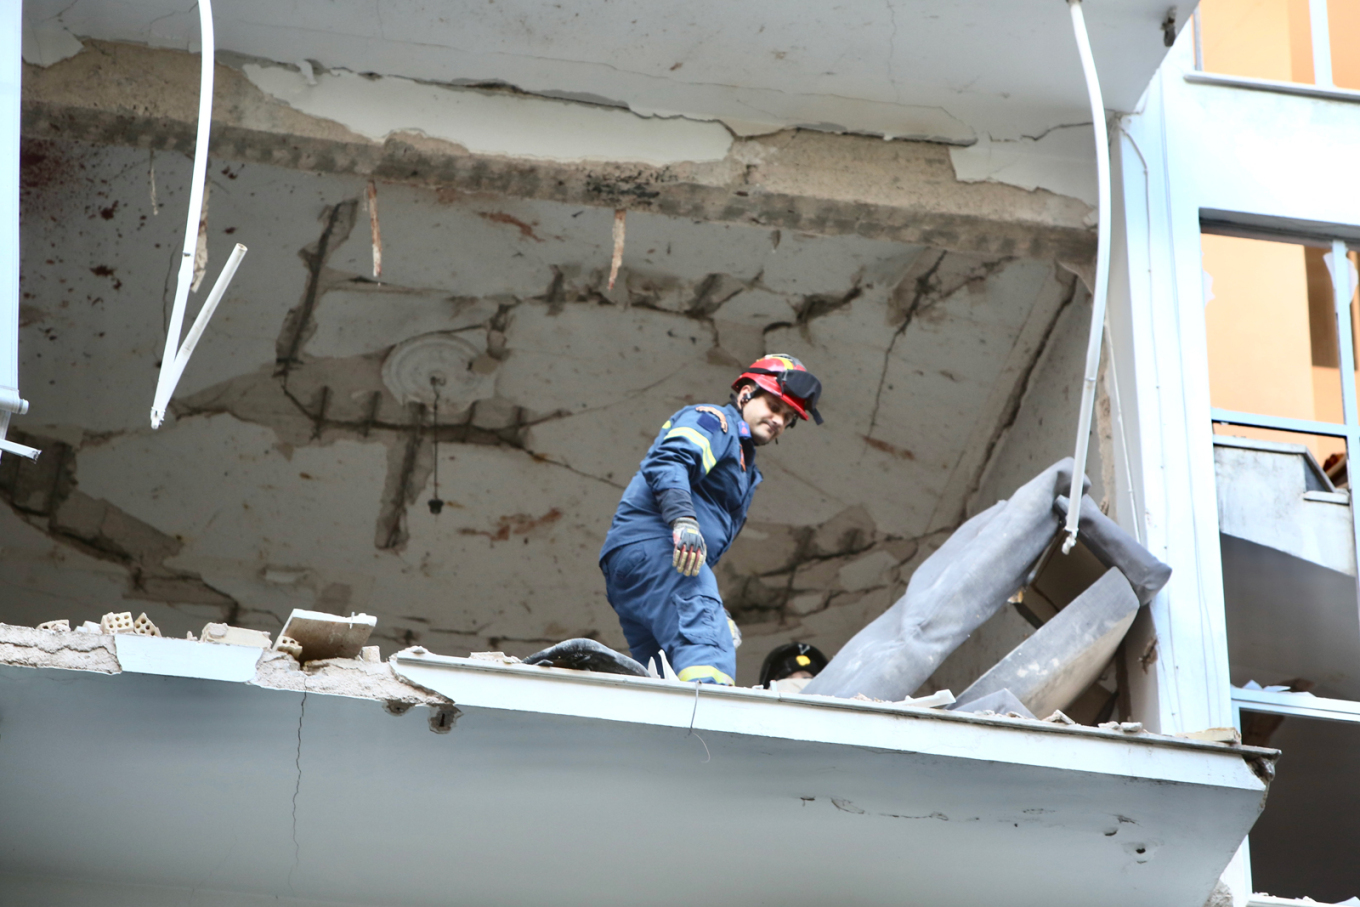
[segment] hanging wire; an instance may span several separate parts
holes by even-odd
[[[438,465],[439,461],[438,438],[439,387],[443,383],[438,376],[431,376],[430,380],[434,397],[432,413],[432,428],[434,461],[433,474],[433,496],[428,502],[428,507],[433,515],[439,515],[446,503],[439,496],[439,488]]]

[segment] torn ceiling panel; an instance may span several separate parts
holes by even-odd
[[[6,607],[38,620],[94,618],[131,600],[172,636],[221,619],[276,632],[292,608],[376,613],[384,646],[419,642],[441,652],[500,649],[522,655],[572,635],[623,645],[595,560],[619,494],[663,420],[685,403],[724,402],[738,369],[766,351],[802,356],[827,383],[825,427],[805,425],[759,455],[766,478],[746,532],[719,572],[729,606],[748,630],[740,677],[750,683],[768,645],[799,635],[830,652],[899,595],[913,567],[961,516],[1074,283],[1050,261],[959,253],[849,235],[823,236],[632,211],[619,285],[606,291],[611,217],[596,207],[378,183],[385,272],[374,282],[363,178],[252,164],[215,165],[207,233],[211,262],[240,240],[252,253],[195,355],[169,424],[153,435],[144,425],[163,329],[166,282],[178,251],[165,212],[152,209],[148,151],[27,141],[26,157],[46,178],[29,182],[24,200],[22,365],[35,402],[16,428],[47,440],[51,454],[32,467],[0,464],[0,489],[14,515],[75,556],[60,582],[39,572]],[[462,349],[468,392],[446,394],[435,422],[431,395],[397,398],[401,385],[427,372],[418,357],[387,368],[392,349]],[[155,154],[157,205],[180,199],[187,166],[182,156]],[[434,515],[436,443],[441,514]],[[6,547],[0,569],[27,552]]]

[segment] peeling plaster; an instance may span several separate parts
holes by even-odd
[[[310,85],[301,73],[280,67],[247,64],[242,68],[253,84],[301,112],[337,121],[378,143],[399,132],[413,132],[452,142],[473,153],[567,162],[623,161],[656,165],[723,160],[732,145],[732,135],[722,125],[679,118],[644,117],[624,110],[531,97],[508,92],[446,87],[399,78],[361,75],[338,70],[318,74]]]
[[[26,15],[23,22],[22,55],[24,62],[39,66],[46,67],[78,54],[85,46],[56,17],[39,21]]]
[[[1093,209],[1088,217],[1089,225],[1095,224],[1095,207],[1098,201],[1097,178],[1093,151],[1094,136],[1089,122],[1062,124],[1048,127],[1035,136],[1024,136],[1014,139],[981,138],[972,146],[949,148],[956,178],[963,182],[998,182],[1030,190],[1043,189],[1062,195],[1080,199]]]
[[[641,114],[725,121],[742,134],[800,126],[965,143],[980,135],[1015,137],[1079,116],[1087,104],[1081,73],[1063,8],[1038,0],[949,5],[860,2],[790,18],[768,3],[736,8],[716,0],[697,0],[678,14],[667,7],[638,7],[622,15],[611,5],[559,8],[509,0],[473,6],[454,16],[438,5],[404,4],[388,8],[345,0],[320,17],[300,16],[294,8],[255,0],[242,0],[218,11],[218,40],[222,50],[275,61],[315,60],[334,70],[401,76],[411,80],[507,86],[544,95],[607,100]],[[1166,53],[1161,26],[1166,3],[1136,0],[1094,10],[1087,17],[1107,101],[1114,110],[1131,111]],[[33,16],[56,16],[77,35],[192,50],[198,37],[193,9],[162,0],[116,6],[90,0],[29,0]]]
[[[354,174],[384,181],[384,196],[392,182],[439,188],[449,193],[485,193],[599,207],[644,210],[713,222],[766,225],[783,231],[889,239],[957,251],[1061,258],[1076,262],[1093,256],[1093,238],[1083,219],[1090,207],[1077,199],[1042,191],[1027,192],[995,182],[969,184],[956,180],[946,145],[786,129],[761,138],[736,140],[723,160],[655,166],[615,161],[586,164],[472,153],[455,143],[404,131],[375,143],[334,121],[305,114],[261,91],[227,61],[216,68],[214,159],[286,166],[316,174]],[[29,137],[122,145],[159,152],[184,149],[193,135],[198,64],[190,54],[91,40],[85,52],[46,69],[30,66],[24,73],[24,133]],[[482,211],[489,222],[530,229],[527,242],[549,242],[553,236],[512,212]]]

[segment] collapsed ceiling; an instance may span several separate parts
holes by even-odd
[[[275,631],[293,606],[378,614],[378,639],[453,652],[490,648],[522,654],[572,635],[622,644],[594,562],[615,502],[661,421],[685,403],[724,400],[735,370],[767,350],[804,357],[826,382],[826,427],[802,426],[759,457],[767,478],[740,541],[719,569],[728,605],[756,644],[798,636],[833,650],[898,595],[913,565],[964,516],[1054,334],[1080,342],[1084,306],[1072,305],[1079,282],[1056,263],[632,212],[618,287],[606,290],[612,214],[600,208],[397,185],[380,186],[383,276],[375,282],[362,178],[218,161],[211,170],[207,225],[210,272],[237,240],[251,251],[181,384],[170,425],[153,434],[145,419],[161,348],[189,162],[182,155],[29,140],[24,151],[22,373],[33,410],[17,426],[46,451],[38,464],[3,461],[5,621],[23,624],[137,608],[177,636],[214,618]],[[458,345],[472,374],[439,403],[397,400],[382,373],[393,347],[419,337]],[[431,514],[437,446],[442,514]],[[1063,385],[1054,405],[1072,410]]]

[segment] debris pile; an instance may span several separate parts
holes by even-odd
[[[376,624],[376,617],[355,613],[347,617],[319,612],[294,609],[276,642],[268,631],[232,626],[223,622],[208,622],[198,638],[190,631],[185,640],[208,644],[249,647],[275,651],[290,657],[299,663],[332,659],[358,659],[371,663],[381,663],[378,647],[365,645]],[[108,636],[127,635],[162,637],[160,629],[143,613],[134,619],[131,612],[108,612],[98,622],[86,621],[72,630],[69,619],[56,619],[39,624],[35,629],[51,633],[72,633]]]

